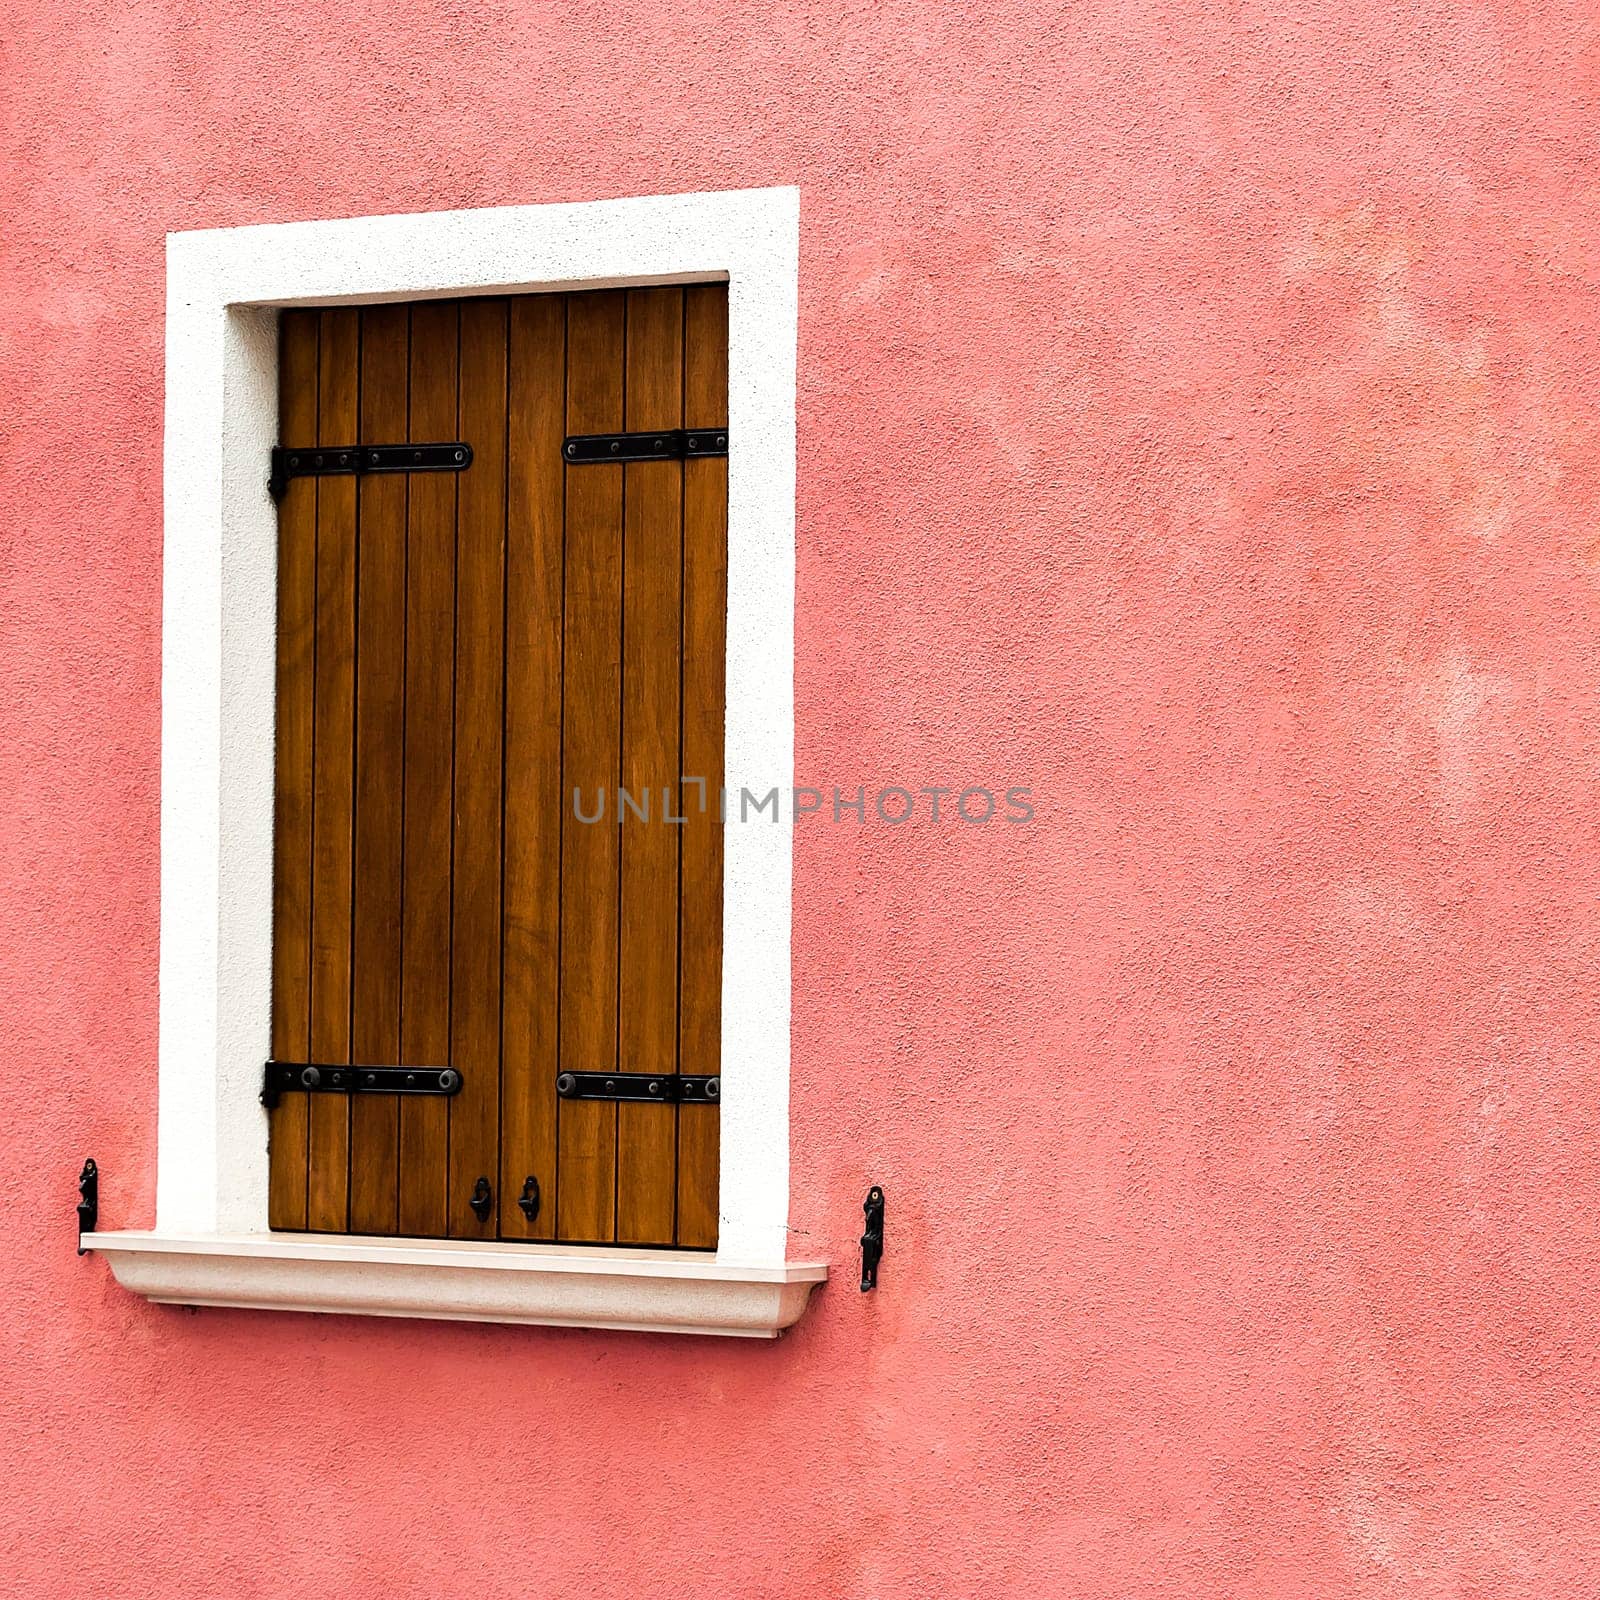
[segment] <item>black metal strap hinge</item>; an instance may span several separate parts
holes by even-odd
[[[462,442],[441,443],[369,445],[326,447],[273,447],[268,487],[274,501],[281,501],[291,479],[299,477],[428,471],[461,471],[473,464],[472,446]]]
[[[726,426],[719,428],[568,436],[563,452],[568,464],[600,464],[726,456],[728,452],[728,432]]]
[[[568,1099],[626,1101],[652,1101],[660,1103],[717,1103],[720,1098],[720,1080],[718,1076],[581,1073],[561,1073],[556,1080],[558,1096]]]
[[[447,1067],[339,1065],[270,1061],[266,1063],[261,1102],[269,1108],[276,1107],[283,1092],[304,1092],[455,1095],[462,1086],[460,1071]]]

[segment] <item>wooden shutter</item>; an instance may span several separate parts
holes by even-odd
[[[474,454],[465,471],[295,478],[281,499],[272,1051],[279,1062],[454,1068],[463,1082],[453,1097],[286,1091],[272,1111],[270,1221],[278,1229],[714,1248],[717,1239],[717,1105],[560,1099],[560,1072],[720,1074],[723,699],[726,607],[726,460],[716,458],[567,465],[566,435],[726,426],[726,286],[708,285],[284,313],[281,335],[280,440],[291,447],[465,440]],[[470,1201],[481,1177],[493,1197],[482,1219]],[[540,1199],[533,1217],[518,1202],[533,1179]]]

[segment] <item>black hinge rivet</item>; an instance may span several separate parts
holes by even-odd
[[[874,1185],[869,1190],[864,1202],[865,1228],[860,1241],[862,1256],[861,1292],[876,1289],[878,1270],[884,1247],[884,1192],[880,1186]]]
[[[486,1222],[492,1205],[492,1189],[486,1176],[480,1176],[477,1180],[468,1204],[481,1222]]]
[[[517,1202],[525,1217],[530,1223],[536,1219],[540,1208],[540,1193],[537,1178],[530,1174],[525,1180],[520,1197]]]

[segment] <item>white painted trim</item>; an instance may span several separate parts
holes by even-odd
[[[773,1338],[800,1318],[812,1289],[828,1275],[825,1263],[738,1267],[692,1251],[600,1251],[592,1248],[345,1238],[312,1234],[184,1235],[131,1231],[84,1235],[83,1246],[106,1256],[119,1284],[158,1303]]]
[[[795,383],[798,310],[798,191],[785,188],[261,226],[168,236],[159,1105],[157,1231],[167,1236],[262,1234],[267,1228],[266,1117],[256,1099],[269,1042],[274,680],[275,512],[263,486],[269,447],[276,442],[276,307],[717,279],[730,283],[729,538],[726,770],[728,793],[792,788]],[[782,1264],[787,1240],[792,816],[740,825],[734,805],[725,832],[720,1262]]]

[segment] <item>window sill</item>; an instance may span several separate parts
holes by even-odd
[[[775,1338],[800,1318],[814,1286],[828,1277],[825,1262],[790,1262],[773,1266],[733,1264],[699,1252],[596,1249],[592,1247],[362,1238],[304,1234],[187,1234],[123,1231],[84,1234],[83,1247],[105,1256],[120,1285],[157,1303],[767,1338]]]

